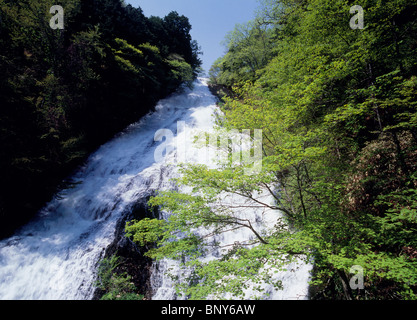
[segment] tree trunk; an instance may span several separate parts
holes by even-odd
[[[396,132],[391,132],[391,135],[395,144],[397,153],[397,158],[401,168],[403,172],[407,177],[407,180],[410,176],[410,172],[406,163],[401,147],[401,145]]]
[[[353,300],[353,296],[352,291],[350,287],[349,280],[344,272],[340,270],[338,270],[338,274],[341,281],[342,282],[343,290],[346,300]]]
[[[307,219],[307,213],[306,209],[302,192],[302,188],[301,184],[300,173],[299,167],[296,167],[297,177],[297,183],[300,200],[303,212],[304,218]]]

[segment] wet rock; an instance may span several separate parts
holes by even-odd
[[[152,212],[147,205],[148,197],[145,201],[139,201],[131,209],[118,223],[115,232],[115,239],[106,250],[102,258],[109,258],[115,255],[120,257],[120,264],[115,270],[116,273],[121,274],[126,273],[132,277],[132,281],[137,289],[137,293],[144,296],[146,300],[150,300],[152,296],[152,289],[150,281],[153,260],[145,256],[146,250],[143,248],[137,245],[130,239],[125,236],[125,226],[128,221],[134,220],[138,220],[146,218],[154,218],[158,216],[158,212]],[[93,300],[98,300],[106,293],[99,289],[96,289],[94,295]]]

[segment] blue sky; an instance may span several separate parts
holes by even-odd
[[[205,54],[201,57],[203,61],[203,67],[207,72],[214,61],[219,57],[223,55],[225,50],[221,43],[228,32],[233,30],[236,23],[244,23],[253,19],[258,5],[258,0],[125,0],[125,2],[135,7],[141,6],[146,16],[151,16],[151,15],[163,17],[172,11],[176,11],[180,14],[188,17],[193,28],[191,32],[193,39],[197,41]]]

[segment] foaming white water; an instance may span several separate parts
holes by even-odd
[[[184,155],[182,150],[186,143],[186,132],[179,132],[172,142],[173,148],[163,163],[155,163],[154,153],[160,144],[154,141],[155,133],[160,129],[168,129],[176,133],[178,121],[183,122],[189,134],[199,131],[209,131],[213,128],[214,120],[212,116],[217,110],[214,97],[210,93],[204,79],[196,81],[192,90],[186,89],[184,93],[174,95],[160,102],[155,111],[103,146],[89,158],[84,167],[72,177],[73,187],[62,191],[38,214],[37,218],[17,232],[13,237],[0,242],[0,300],[78,300],[91,299],[93,295],[97,264],[105,249],[114,239],[116,225],[132,205],[146,198],[156,190],[168,190],[175,187],[170,181],[177,173],[175,164],[177,159],[185,159],[192,162],[206,163],[207,156],[201,149]],[[272,292],[271,299],[294,299],[305,296],[307,288],[309,266],[303,266],[300,271],[281,274],[286,290]],[[170,278],[165,275],[169,267],[178,267],[174,262],[167,260],[154,266],[152,281],[155,292],[154,299],[176,299]],[[250,235],[240,232],[224,234],[222,241],[229,243],[246,239]],[[246,212],[253,215],[255,219],[259,212]],[[266,220],[258,219],[264,225]],[[268,216],[273,218],[276,212]],[[207,259],[216,258],[209,255]]]

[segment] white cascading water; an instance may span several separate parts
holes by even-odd
[[[13,237],[0,241],[0,300],[87,300],[93,297],[97,265],[105,249],[114,241],[116,225],[133,205],[151,195],[156,190],[169,190],[175,187],[170,180],[177,174],[175,162],[185,159],[181,150],[185,132],[180,130],[171,142],[172,150],[165,158],[164,162],[155,162],[155,153],[161,143],[155,141],[155,133],[161,129],[168,129],[176,134],[179,122],[184,123],[187,130],[210,131],[214,125],[213,115],[217,110],[215,98],[208,89],[205,79],[199,79],[194,84],[194,89],[186,89],[182,94],[175,94],[159,103],[156,110],[103,146],[89,158],[85,165],[71,179],[72,187],[59,193],[38,215],[32,222],[21,228]],[[266,292],[270,293],[269,299],[307,299],[311,266],[301,263],[300,268],[296,270],[296,266],[289,266],[288,271],[277,274],[277,279],[283,281],[284,290],[276,290],[266,286]],[[175,262],[167,260],[154,265],[151,280],[154,292],[153,299],[158,300],[176,299],[171,278],[166,275],[166,270],[174,267],[181,272]],[[267,214],[262,210],[247,210],[243,213],[255,221],[261,229],[279,217],[279,212],[274,211]],[[221,236],[218,240],[229,244],[244,240],[253,235],[242,229],[237,232],[230,232]],[[204,161],[203,153],[200,148],[190,159],[188,152],[186,160],[193,162]],[[223,201],[243,201],[238,199],[226,199]],[[214,254],[205,258],[209,260],[215,258]]]

